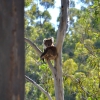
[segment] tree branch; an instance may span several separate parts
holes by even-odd
[[[27,38],[23,38],[26,40],[24,41],[28,43],[32,46],[30,47],[34,47],[33,48],[37,53],[39,56],[42,54],[41,50],[33,43],[28,39]]]
[[[55,77],[56,71],[51,62],[49,61],[51,60],[47,61],[48,64],[50,69],[51,69],[53,76],[54,77]]]
[[[53,100],[52,99],[49,93],[45,90],[39,85],[34,81],[27,76],[25,75],[26,80],[30,81],[33,85],[35,85],[40,91],[41,89],[41,93],[42,92],[47,96],[49,100]]]

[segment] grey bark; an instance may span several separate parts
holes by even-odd
[[[24,85],[25,81],[24,72],[24,0],[0,0],[0,100],[24,100]]]
[[[54,78],[55,92],[55,94],[56,100],[64,100],[64,90],[63,87],[64,89],[63,84],[62,67],[62,48],[64,39],[68,26],[68,12],[69,4],[69,0],[61,0],[61,11],[60,24],[58,30],[57,37],[56,48],[57,46],[58,57],[56,61],[55,62],[55,66],[54,66],[56,70],[56,72]]]

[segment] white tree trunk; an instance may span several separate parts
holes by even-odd
[[[62,68],[62,58],[61,60],[62,56],[62,48],[63,42],[66,32],[68,25],[68,12],[69,4],[69,0],[61,0],[61,14],[60,23],[57,35],[57,40],[56,44],[58,55],[58,57],[56,61],[55,62],[55,66],[53,67],[57,70],[56,71],[54,78],[55,92],[55,94],[56,100],[64,100],[64,94],[63,83]]]

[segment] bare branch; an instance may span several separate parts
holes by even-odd
[[[54,77],[55,77],[56,71],[52,64],[51,64],[50,60],[46,62],[48,63],[50,69],[51,69],[53,76]]]
[[[30,47],[33,47],[36,52],[37,52],[39,56],[42,54],[41,50],[33,43],[28,39],[27,38],[23,38],[26,40],[24,41],[28,43],[32,46]]]
[[[41,89],[41,93],[42,92],[47,96],[49,100],[53,100],[52,99],[49,93],[45,90],[39,85],[34,81],[27,76],[25,75],[26,80],[30,81],[33,85],[35,85],[40,91]]]

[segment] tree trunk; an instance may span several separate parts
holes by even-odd
[[[57,35],[57,41],[56,45],[58,54],[58,57],[56,61],[55,62],[55,66],[54,67],[56,70],[54,77],[55,92],[55,94],[56,100],[64,100],[64,92],[63,83],[62,68],[62,58],[61,60],[62,56],[62,48],[64,39],[68,26],[68,14],[69,4],[69,0],[61,0],[61,12],[60,23]]]
[[[0,0],[0,100],[24,100],[24,85],[25,81],[24,70],[24,0],[10,0],[6,1],[4,0]]]

